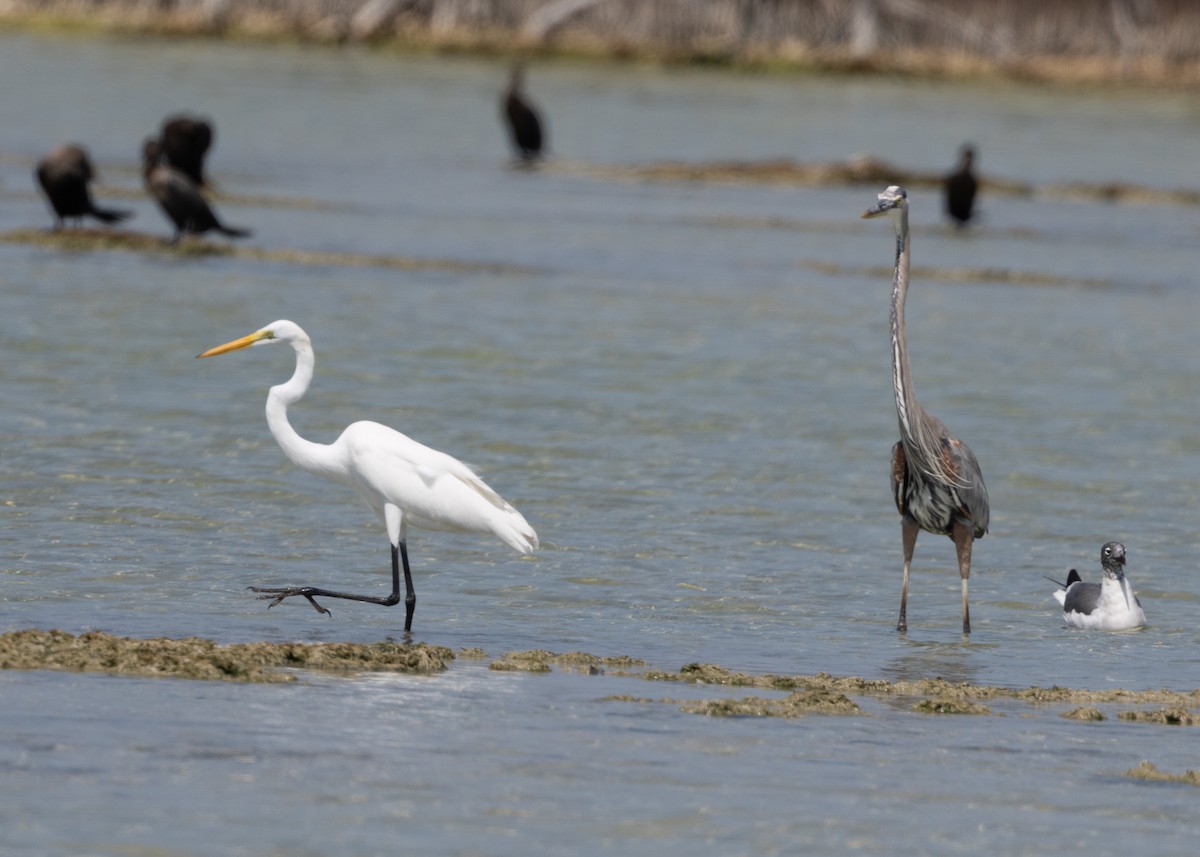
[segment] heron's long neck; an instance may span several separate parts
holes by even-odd
[[[301,437],[290,424],[287,413],[288,406],[300,400],[306,392],[312,379],[315,361],[311,345],[306,343],[292,343],[296,354],[296,367],[292,376],[286,383],[270,388],[266,404],[266,417],[270,431],[287,457],[298,466],[309,471],[334,476],[331,466],[329,449],[327,445],[309,441]]]
[[[915,437],[919,409],[912,383],[905,324],[905,303],[908,286],[910,261],[907,210],[902,210],[898,218],[896,228],[896,255],[890,316],[894,393],[897,412],[902,437]]]

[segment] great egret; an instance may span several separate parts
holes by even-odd
[[[1075,569],[1071,569],[1066,584],[1055,581],[1061,588],[1054,593],[1054,597],[1063,607],[1064,620],[1070,627],[1114,631],[1139,627],[1146,624],[1144,612],[1125,575],[1126,552],[1124,546],[1117,542],[1108,542],[1101,549],[1103,576],[1100,584],[1083,582]]]
[[[160,140],[163,155],[167,163],[187,176],[197,185],[206,186],[207,182],[204,176],[204,160],[213,143],[214,131],[212,124],[208,120],[181,114],[166,117],[161,127]]]
[[[943,183],[945,214],[955,221],[960,228],[966,225],[973,215],[973,208],[978,186],[978,181],[972,170],[976,151],[970,144],[964,144],[960,150],[958,163],[954,171],[946,176]]]
[[[935,534],[949,535],[955,544],[961,580],[963,634],[969,634],[968,584],[973,540],[984,536],[988,529],[989,509],[987,490],[976,457],[970,449],[951,434],[941,421],[926,412],[918,402],[912,384],[904,315],[906,296],[909,284],[910,250],[907,194],[903,188],[891,186],[878,195],[878,202],[861,215],[866,218],[887,214],[893,222],[896,235],[896,253],[890,314],[894,398],[901,437],[892,450],[891,482],[894,500],[902,518],[902,541],[904,558],[902,594],[897,631],[907,631],[906,608],[909,568],[917,536],[922,529]]]
[[[231,237],[245,237],[251,234],[249,230],[227,226],[221,223],[193,181],[177,169],[161,163],[161,143],[149,137],[143,144],[143,174],[146,187],[170,220],[174,223],[176,231],[173,241],[178,241],[182,234],[202,234],[210,230],[215,230]]]
[[[507,124],[512,145],[517,156],[525,163],[531,163],[540,157],[544,140],[543,129],[538,113],[521,91],[524,77],[524,66],[519,63],[513,67],[510,84],[502,100],[502,112]]]
[[[201,359],[252,346],[286,343],[296,354],[295,372],[287,383],[271,387],[265,405],[269,429],[287,457],[301,468],[352,488],[374,511],[385,524],[391,545],[392,591],[388,597],[364,596],[311,587],[251,588],[275,605],[291,596],[304,596],[319,613],[330,613],[313,599],[316,595],[392,606],[400,601],[399,574],[402,566],[406,590],[405,631],[410,631],[416,600],[406,548],[408,525],[434,530],[489,533],[524,555],[538,547],[538,537],[522,515],[479,478],[469,466],[446,454],[423,445],[389,427],[368,420],[350,424],[332,444],[315,443],[301,438],[288,422],[287,407],[303,398],[312,379],[315,360],[310,338],[296,323],[281,319],[253,333],[201,353]]]
[[[93,180],[95,173],[86,149],[79,145],[69,144],[56,147],[37,163],[35,175],[56,216],[56,228],[61,228],[65,218],[76,218],[82,221],[83,216],[90,216],[105,223],[117,223],[131,216],[132,212],[121,210],[99,208],[93,203],[88,184]]]

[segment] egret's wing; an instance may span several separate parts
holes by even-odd
[[[387,502],[400,507],[413,522],[425,527],[459,529],[492,529],[487,522],[497,511],[508,513],[513,508],[465,464],[452,456],[424,445],[395,430],[377,423],[354,423],[337,442],[347,444],[351,463],[351,477],[357,490],[379,507]]]

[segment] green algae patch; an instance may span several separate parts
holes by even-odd
[[[685,702],[679,706],[684,712],[716,717],[776,717],[789,719],[807,715],[821,714],[828,715],[852,715],[861,713],[859,706],[843,694],[818,690],[795,691],[784,698],[767,698],[749,695],[740,699],[728,698],[713,699]]]
[[[951,696],[944,696],[921,700],[913,706],[913,710],[920,713],[933,714],[975,715],[990,714],[990,710],[987,706]]]
[[[1200,706],[1200,690],[1181,692],[1164,689],[1143,691],[1119,689],[1096,691],[1057,687],[1032,687],[1019,689],[950,681],[940,678],[892,681],[851,676],[836,676],[826,673],[792,676],[768,674],[757,675],[734,671],[715,664],[689,663],[675,672],[659,669],[647,669],[640,674],[645,680],[791,691],[816,691],[853,697],[868,697],[896,703],[909,702],[913,711],[929,714],[994,714],[985,703],[998,700],[1010,700],[1035,705],[1075,705],[1075,710],[1062,716],[1083,721],[1104,720],[1105,716],[1095,706],[1099,704],[1157,704],[1165,706],[1161,712],[1129,712],[1122,719],[1173,725],[1194,725],[1200,722],[1200,717],[1187,712]]]
[[[623,165],[604,165],[562,161],[548,164],[549,169],[599,178],[662,182],[793,185],[810,187],[879,186],[899,184],[907,188],[940,189],[946,172],[915,169],[864,154],[841,160],[813,162],[802,162],[787,158],[688,162],[675,160]],[[1125,182],[1081,182],[1040,184],[985,175],[980,178],[980,191],[986,194],[1033,198],[1100,201],[1114,203],[1200,206],[1200,191],[1189,188],[1162,188]]]
[[[178,256],[233,256],[236,249],[233,245],[196,238],[186,238],[172,245],[168,236],[118,229],[92,228],[66,228],[57,230],[25,228],[9,231],[0,236],[0,240],[11,243],[50,247],[69,252],[93,252],[119,250],[146,253],[167,253]]]
[[[311,266],[342,267],[368,267],[400,270],[529,275],[537,271],[527,266],[433,258],[417,258],[400,256],[274,248],[240,245],[194,236],[186,236],[173,243],[169,236],[118,229],[88,228],[40,229],[26,228],[0,233],[0,240],[11,243],[51,247],[68,252],[125,251],[187,257],[203,257],[216,256],[252,261],[260,261]]]
[[[1182,774],[1173,774],[1162,771],[1149,761],[1143,761],[1140,765],[1125,772],[1125,777],[1147,781],[1180,783],[1195,786],[1200,786],[1200,771],[1188,769]]]
[[[388,642],[365,644],[343,643],[240,643],[223,645],[203,638],[147,639],[121,637],[101,632],[88,632],[77,636],[61,631],[27,630],[0,634],[0,669],[41,669],[107,673],[116,675],[252,682],[288,682],[296,678],[284,669],[302,669],[345,672],[382,671],[428,674],[444,671],[455,655],[447,648],[422,644],[405,645]]]
[[[1129,711],[1121,712],[1118,716],[1120,720],[1134,722],[1146,722],[1166,725],[1187,726],[1193,726],[1200,725],[1200,716],[1193,714],[1182,708],[1177,707],[1146,711]]]
[[[551,672],[553,667],[594,675],[605,674],[609,668],[624,670],[623,674],[636,667],[644,666],[644,661],[627,656],[602,657],[583,652],[557,653],[544,650],[531,650],[522,652],[510,652],[488,665],[491,670],[512,672],[517,671],[544,673]]]

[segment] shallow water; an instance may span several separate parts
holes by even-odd
[[[549,116],[554,163],[536,173],[508,170],[495,102],[506,72],[497,61],[317,50],[5,35],[0,41],[0,73],[26,85],[6,95],[0,151],[0,231],[50,223],[28,171],[52,144],[76,138],[89,146],[115,203],[138,210],[129,228],[168,236],[166,221],[136,193],[139,142],[170,111],[189,107],[217,118],[217,144],[209,162],[226,220],[255,229],[252,245],[498,264],[478,271],[396,270],[117,252],[74,253],[1,242],[4,529],[0,530],[1,631],[30,627],[239,640],[378,640],[401,633],[399,611],[334,601],[329,619],[299,602],[267,610],[244,587],[302,582],[382,594],[387,554],[383,530],[349,493],[288,465],[262,421],[264,391],[291,373],[290,352],[260,348],[197,363],[196,353],[282,317],[305,325],[318,352],[316,383],[292,417],[302,435],[329,441],[352,419],[375,418],[473,463],[537,527],[544,548],[528,560],[480,538],[413,531],[417,639],[452,647],[631,654],[667,668],[708,660],[736,670],[966,680],[989,684],[1192,689],[1200,684],[1196,522],[1200,464],[1194,256],[1200,213],[1190,208],[985,197],[982,224],[959,235],[941,224],[936,195],[913,191],[915,281],[907,313],[918,395],[977,453],[989,485],[993,529],[974,549],[971,642],[961,640],[952,545],[923,534],[914,561],[907,636],[894,633],[900,573],[899,531],[886,480],[894,429],[886,333],[890,227],[857,219],[880,188],[815,189],[621,181],[588,175],[587,165],[787,156],[816,162],[866,152],[918,169],[945,167],[964,137],[979,144],[984,172],[1038,182],[1089,181],[1200,188],[1193,147],[1200,116],[1185,96],[1095,93],[560,63],[533,66],[528,85]],[[248,686],[51,673],[1,673],[0,849],[10,853],[365,854],[839,853],[912,847],[924,853],[1192,854],[1197,831],[1194,790],[1121,777],[1145,758],[1170,771],[1200,767],[1191,730],[1117,721],[1088,724],[1060,719],[1061,707],[993,706],[993,717],[935,717],[877,704],[864,716],[721,720],[607,697],[745,695],[723,688],[663,690],[634,678],[498,673],[461,659],[443,676],[310,677],[295,686]],[[1065,631],[1043,575],[1097,577],[1100,544],[1121,539],[1151,626],[1125,635]],[[920,275],[920,268],[1019,271],[1063,279],[1050,287]]]

